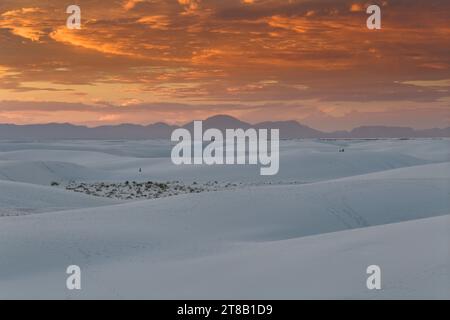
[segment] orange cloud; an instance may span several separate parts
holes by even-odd
[[[145,1],[146,0],[126,0],[123,4],[124,9],[128,11],[129,10],[133,9],[138,3],[141,3]]]
[[[268,24],[273,27],[278,28],[280,28],[294,31],[299,33],[303,33],[307,31],[306,30],[305,26],[303,26],[305,21],[300,18],[294,19],[287,17],[277,16],[273,16],[268,20]]]
[[[198,9],[200,5],[201,1],[199,0],[178,0],[178,3],[184,6],[188,9],[192,11]]]
[[[102,41],[98,39],[90,37],[90,35],[85,33],[87,31],[73,30],[68,29],[65,27],[60,27],[51,33],[50,36],[55,41],[96,51],[107,54],[120,55],[134,57],[140,57],[132,52],[128,51],[118,42],[110,42]],[[103,34],[99,36],[108,37],[107,29]]]
[[[12,33],[23,38],[28,39],[34,41],[39,41],[41,37],[45,35],[42,24],[35,17],[43,14],[45,12],[38,8],[22,8],[20,9],[8,11],[0,15],[0,28],[10,29]]]
[[[350,6],[350,12],[362,12],[364,9],[363,5],[359,3],[355,3]]]
[[[170,19],[168,16],[164,15],[154,15],[150,16],[145,16],[138,20],[138,22],[146,25],[153,29],[168,30],[169,28],[170,23]]]

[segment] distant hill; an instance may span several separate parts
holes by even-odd
[[[412,128],[406,127],[399,127],[377,126],[362,126],[352,130],[349,132],[343,131],[331,133],[326,134],[327,137],[342,138],[356,139],[371,138],[427,138],[450,137],[450,128],[440,129],[438,128],[422,130],[416,130]]]
[[[66,123],[64,124],[50,123],[52,124],[28,125],[0,124],[0,139],[7,140],[27,140],[90,139],[110,140],[129,139],[170,139],[171,133],[178,127],[162,123],[157,123],[146,126],[131,124],[124,124],[91,128],[84,126],[79,126]],[[281,138],[285,139],[300,138],[342,138],[349,139],[372,138],[419,138],[450,137],[450,127],[442,129],[438,128],[422,130],[417,130],[407,127],[369,126],[362,126],[349,131],[340,131],[329,133],[320,131],[301,124],[296,121],[263,122],[254,125],[226,115],[218,115],[204,120],[203,125],[204,130],[211,128],[216,128],[221,130],[242,128],[243,129],[253,128],[262,129],[279,129]],[[181,127],[193,130],[193,121]]]
[[[252,125],[230,116],[224,115],[218,115],[208,118],[203,121],[203,130],[214,128],[224,131],[227,129],[238,129],[236,128],[247,129],[253,126]],[[193,129],[193,122],[190,122],[182,127],[192,131]]]
[[[265,122],[255,125],[256,128],[263,129],[280,129],[280,138],[322,138],[326,136],[326,133],[311,128],[307,126],[301,124],[296,121],[281,121],[277,122]]]

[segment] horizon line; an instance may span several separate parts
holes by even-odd
[[[205,118],[207,119],[197,119],[189,121],[183,124],[171,124],[162,120],[146,124],[127,122],[113,124],[95,125],[91,126],[86,124],[80,124],[68,122],[58,122],[36,123],[21,124],[11,123],[4,123],[0,122],[0,126],[5,126],[7,125],[20,127],[33,126],[67,125],[92,129],[106,127],[117,127],[129,125],[129,126],[146,127],[162,124],[171,127],[176,127],[180,128],[188,125],[195,121],[207,121],[211,119],[220,117],[232,119],[253,126],[265,123],[283,123],[294,122],[302,126],[321,132],[325,133],[350,132],[359,128],[378,128],[383,127],[387,128],[410,129],[417,131],[439,129],[441,130],[450,128],[450,125],[443,127],[438,126],[421,129],[409,126],[377,124],[375,125],[366,125],[362,124],[349,129],[328,131],[324,131],[305,124],[297,120],[289,119],[291,120],[266,120],[254,123],[251,123],[230,115],[224,114],[218,114]]]

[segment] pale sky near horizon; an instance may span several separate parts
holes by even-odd
[[[450,27],[449,22],[450,0],[384,0],[380,1],[312,0],[74,0],[82,9],[82,30],[70,30],[66,26],[68,0],[0,0],[0,123],[33,123],[64,122],[91,125],[164,122],[177,124],[218,114],[228,114],[253,123],[268,120],[296,120],[316,128],[327,131],[349,129],[361,125],[395,125],[425,128],[450,126]],[[378,4],[382,10],[382,30],[367,30],[367,4]]]

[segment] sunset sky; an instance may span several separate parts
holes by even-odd
[[[397,125],[425,128],[450,126],[450,27],[449,22],[450,0],[391,0],[366,2],[341,0],[38,0],[0,0],[0,123],[33,123],[68,122],[90,126],[123,123],[147,124],[160,121],[177,124],[217,114],[228,114],[250,122],[269,120],[296,120],[322,130],[350,129],[360,125]],[[382,30],[368,30],[366,26],[366,6],[377,3],[382,9]],[[72,4],[80,5],[82,12],[82,30],[71,30],[66,27],[66,8]]]

